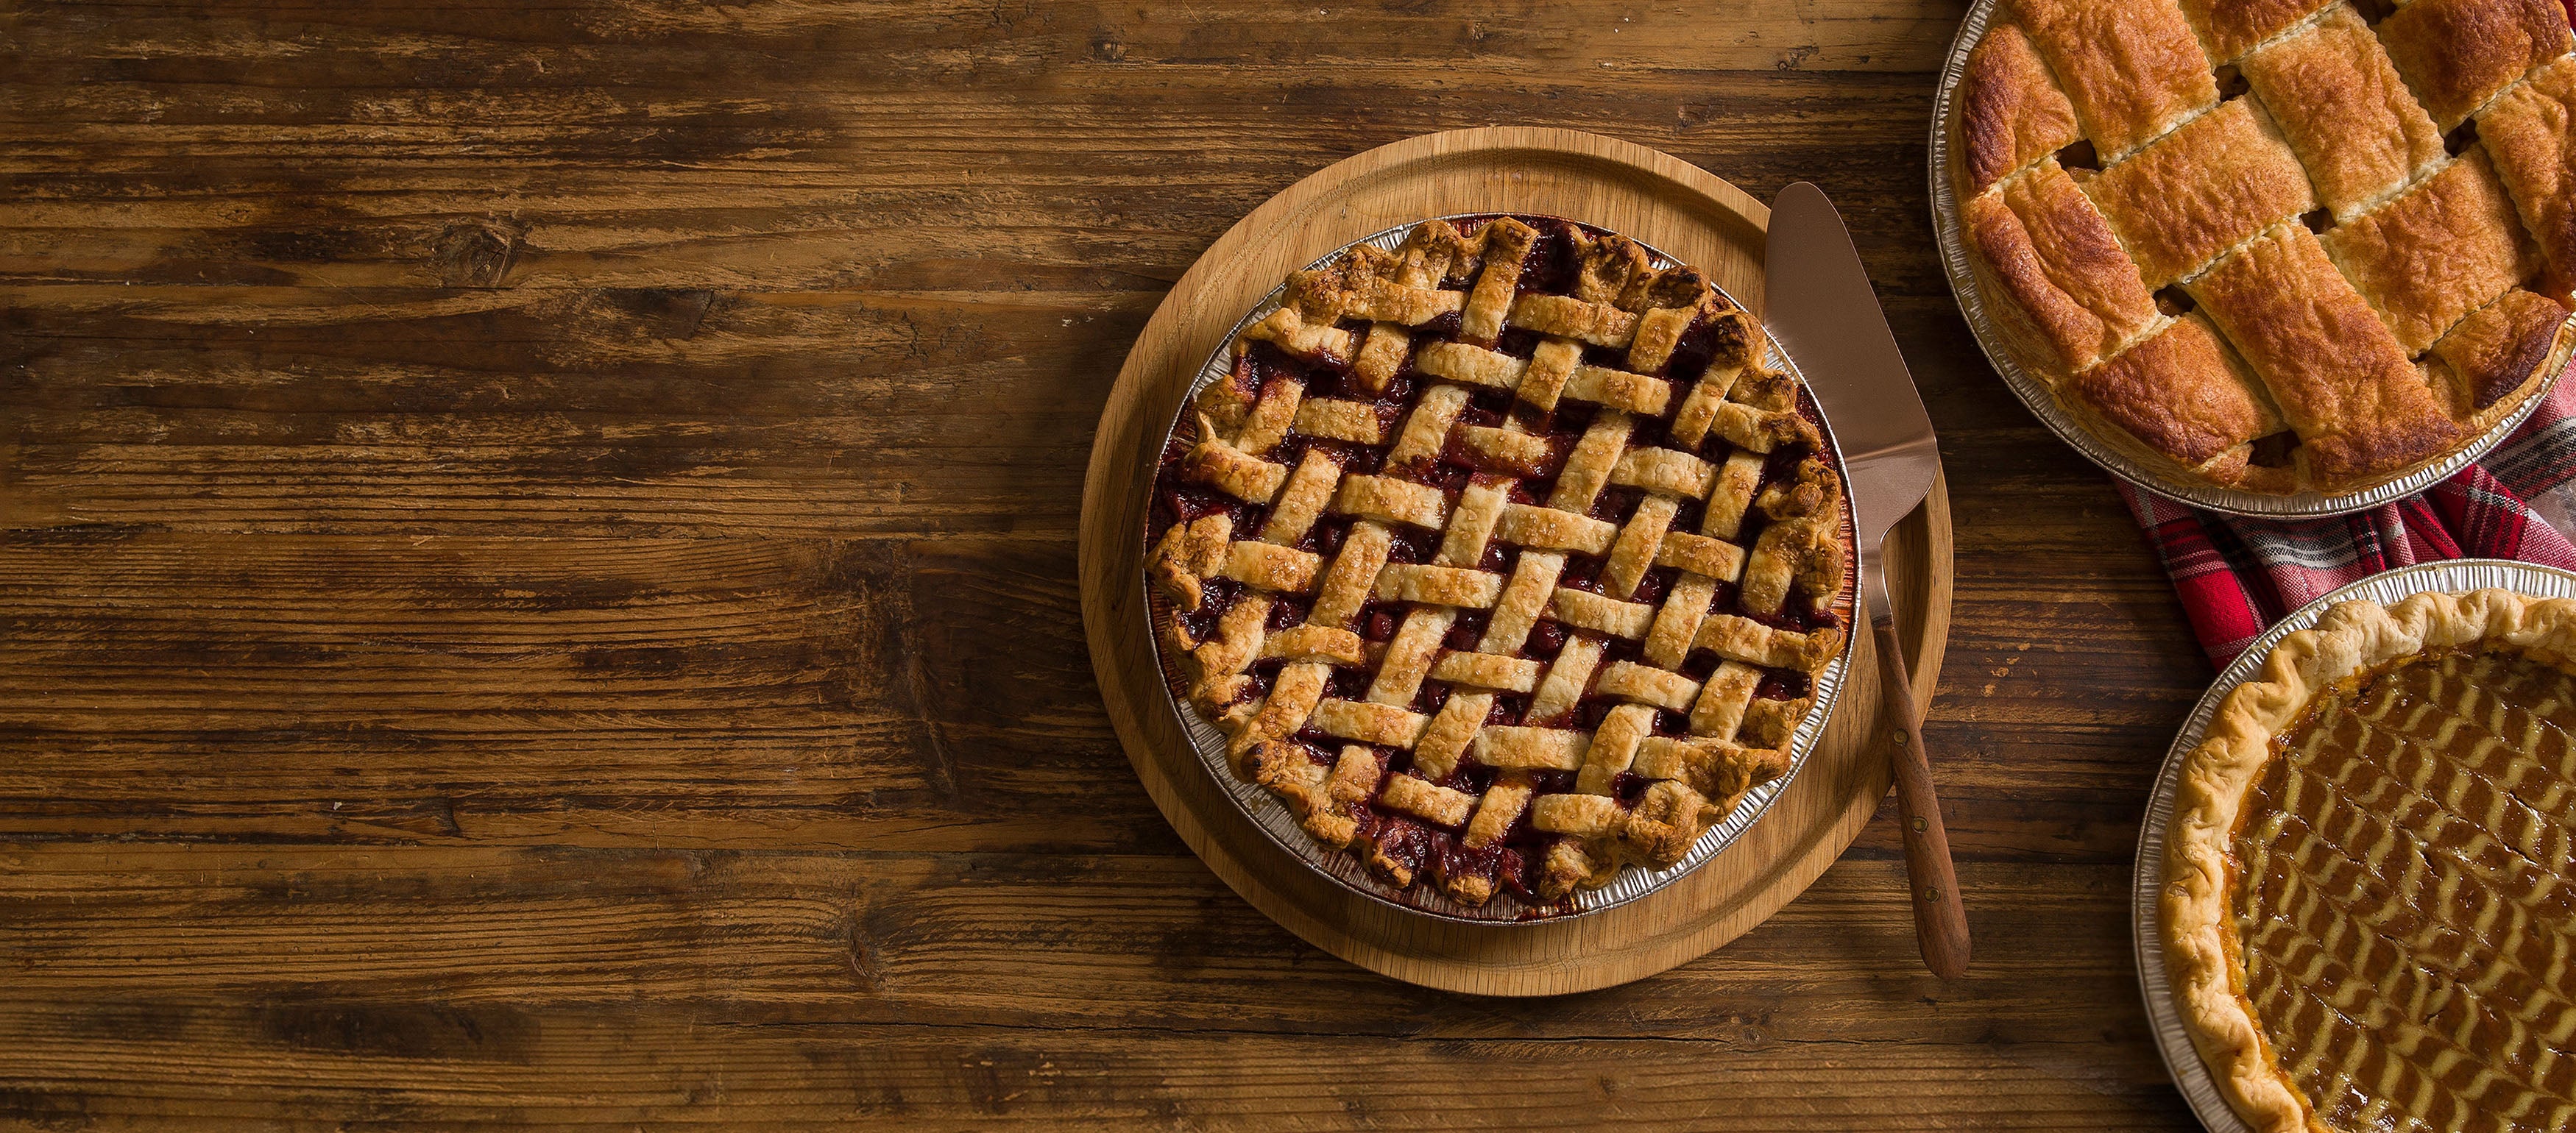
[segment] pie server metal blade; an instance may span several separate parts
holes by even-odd
[[[1802,182],[1787,186],[1772,204],[1766,251],[1767,326],[1806,378],[1840,445],[1855,517],[1864,602],[1876,640],[1886,707],[1895,724],[1894,761],[1918,939],[1928,966],[1945,979],[1963,975],[1970,955],[1967,931],[1910,683],[1883,570],[1883,546],[1888,529],[1923,503],[1940,469],[1934,429],[1851,239],[1835,207],[1815,184]]]
[[[1810,382],[1843,451],[1865,572],[1873,577],[1887,530],[1926,498],[1940,467],[1934,429],[1840,216],[1825,194],[1810,182],[1786,187],[1772,205],[1766,254],[1767,325]],[[1873,613],[1886,607],[1885,587],[1872,584]]]

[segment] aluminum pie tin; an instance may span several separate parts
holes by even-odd
[[[1557,923],[1628,904],[1654,893],[1717,856],[1760,819],[1800,773],[1824,731],[1848,676],[1859,569],[1853,516],[1847,491],[1841,521],[1846,558],[1845,584],[1833,609],[1845,629],[1844,647],[1826,667],[1811,678],[1812,707],[1791,734],[1789,767],[1781,776],[1750,791],[1671,867],[1627,866],[1602,888],[1579,888],[1562,903],[1531,905],[1503,887],[1483,907],[1468,907],[1447,897],[1428,876],[1418,876],[1412,887],[1400,890],[1372,874],[1356,854],[1320,845],[1297,824],[1284,802],[1238,774],[1227,757],[1225,735],[1186,699],[1186,683],[1173,657],[1165,654],[1154,620],[1169,610],[1140,569],[1135,580],[1143,613],[1138,629],[1152,645],[1173,719],[1189,740],[1207,774],[1257,830],[1288,855],[1347,890],[1398,910],[1451,922],[1490,925]],[[1278,308],[1287,286],[1284,279],[1220,338],[1185,392],[1156,452],[1166,452],[1184,414],[1205,386],[1230,374],[1230,346],[1243,329]],[[1420,223],[1505,215],[1559,219],[1542,214],[1476,212],[1429,218],[1390,228],[1339,247],[1309,263],[1308,270],[1319,269],[1360,243],[1392,251]],[[1839,473],[1844,460],[1820,405],[1804,391]],[[1769,344],[1764,362],[1806,381],[1776,342]],[[1681,261],[1640,241],[1654,268],[1670,267]],[[1137,539],[1144,541],[1153,518],[1150,498]],[[1143,490],[1152,492],[1159,468],[1147,477]],[[1599,234],[1608,231],[1599,226],[1568,220]],[[1725,301],[1742,308],[1732,295],[1717,287]]]
[[[2385,571],[2341,587],[2286,616],[2257,639],[2224,670],[2201,697],[2168,750],[2154,786],[2141,827],[2132,890],[2133,945],[2141,992],[2160,1053],[2174,1082],[2206,1127],[2214,1133],[2252,1133],[2220,1092],[2183,1023],[2168,981],[2159,923],[2165,841],[2184,757],[2197,746],[2225,696],[2254,677],[2274,646],[2290,633],[2314,626],[2331,605],[2362,598],[2387,605],[2424,592],[2464,593],[2487,588],[2500,588],[2542,598],[2576,598],[2576,573],[2511,560],[2467,559],[2422,564]]]
[[[1961,236],[1960,201],[1951,182],[1950,131],[1956,92],[1969,53],[1997,14],[2000,0],[1975,0],[1964,18],[1941,73],[1931,123],[1927,171],[1937,240],[1942,262],[1960,309],[1985,355],[2026,407],[2071,447],[2113,475],[2137,487],[2213,512],[2256,518],[2318,517],[2352,513],[2410,496],[2437,484],[2488,453],[2535,411],[2558,376],[2547,377],[2520,405],[2463,449],[2433,463],[2368,489],[2336,496],[2310,492],[2272,495],[2182,479],[2119,450],[2079,422],[2059,404],[2047,380],[2024,367],[1988,312]]]

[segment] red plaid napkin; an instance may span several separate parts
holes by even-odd
[[[2576,543],[2550,522],[2568,523],[2569,500],[2557,497],[2576,480],[2576,371],[2563,376],[2523,426],[2484,459],[2418,495],[2355,514],[2314,520],[2274,521],[2237,518],[2203,512],[2121,482],[2118,486],[2172,579],[2202,645],[2214,664],[2222,668],[2277,619],[2342,585],[2384,570],[2426,561],[2471,557],[2513,559],[2576,570]]]

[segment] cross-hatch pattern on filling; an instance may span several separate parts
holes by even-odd
[[[2267,493],[2358,491],[2460,450],[2509,415],[2564,361],[2576,278],[2576,42],[2560,0],[2400,0],[2390,12],[2382,1],[2200,0],[2008,0],[1967,59],[1953,99],[1951,176],[1978,290],[2013,354],[2050,384],[2059,406],[2106,442],[2183,478]]]
[[[1790,375],[1764,367],[1760,327],[1688,267],[1658,268],[1635,242],[1559,221],[1497,217],[1474,223],[1424,221],[1393,252],[1359,244],[1323,268],[1292,275],[1282,305],[1235,339],[1233,374],[1203,389],[1164,460],[1148,559],[1162,649],[1180,660],[1190,698],[1226,733],[1233,762],[1291,807],[1313,838],[1359,852],[1376,873],[1401,889],[1428,873],[1450,898],[1475,907],[1505,888],[1532,902],[1556,901],[1633,863],[1672,864],[1751,788],[1786,769],[1792,734],[1812,708],[1811,681],[1845,644],[1836,608],[1848,574],[1842,481]]]
[[[2417,659],[2322,700],[2306,722],[2279,739],[2280,750],[2247,802],[2252,818],[2232,841],[2240,879],[2234,910],[2251,1000],[2285,1069],[2330,1128],[2439,1131],[2565,1129],[2576,1123],[2576,885],[2576,756],[2566,729],[2576,725],[2576,678],[2509,653],[2450,654]]]

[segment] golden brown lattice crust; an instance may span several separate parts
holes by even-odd
[[[2182,9],[2198,35],[2209,60],[2218,63],[2234,62],[2248,51],[2325,6],[2332,0],[2182,0]]]
[[[2389,204],[2354,222],[2326,233],[2321,242],[2330,257],[2387,322],[2408,354],[2418,355],[2463,317],[2502,294],[2533,269],[2514,212],[2482,149],[2475,147]]]
[[[2265,657],[2256,679],[2232,691],[2181,768],[2174,811],[2167,827],[2159,919],[2172,993],[2196,1047],[2234,1110],[2256,1129],[2269,1133],[2332,1129],[2287,1067],[2302,1053],[2275,1048],[2275,1029],[2248,996],[2247,943],[2240,938],[2234,903],[2241,879],[2234,856],[2235,838],[2271,816],[2250,810],[2267,770],[2282,756],[2274,739],[2301,722],[2329,691],[2413,658],[2450,651],[2509,651],[2563,669],[2576,649],[2576,600],[2544,600],[2492,588],[2463,595],[2422,594],[2391,606],[2351,601],[2329,609],[2314,628],[2289,634]],[[2451,958],[2400,956],[2387,963],[2440,965]],[[2455,1064],[2449,1082],[2468,1082],[2474,1067]],[[2355,997],[2375,996],[2366,979],[2350,981]],[[2391,1049],[2384,1063],[2401,1062],[2403,1054]]]
[[[2002,305],[2006,323],[2025,350],[2050,360],[2055,371],[2068,372],[2089,368],[2141,336],[2157,317],[2153,299],[2101,213],[2055,160],[2046,160],[2033,170],[1967,202],[1965,209],[1966,235],[1981,275],[2011,301]]]
[[[2576,329],[2557,302],[2518,287],[2467,317],[2431,348],[2436,368],[2442,379],[2436,388],[2453,400],[2453,415],[2483,424],[2501,416],[2501,410],[2518,403],[2541,379],[2550,358],[2563,358],[2576,342]]]
[[[2542,69],[2526,84],[2507,92],[2479,120],[2480,135],[2524,223],[2549,264],[2549,274],[2539,290],[2563,303],[2576,304],[2576,56],[2567,56]]]
[[[2067,93],[2083,129],[2106,160],[2121,157],[2216,103],[2217,89],[2203,52],[2174,0],[2015,0],[2014,6],[2037,49]]]
[[[2299,456],[2311,482],[2336,485],[2376,481],[2431,460],[2454,446],[2462,431],[2436,401],[2392,333],[2336,270],[2306,228],[2283,224],[2193,283],[2190,293],[2247,359],[2303,442]]]
[[[2404,0],[2379,22],[2351,0],[2016,0],[1968,51],[1945,130],[1957,153],[1945,168],[1960,199],[1958,236],[1993,339],[2055,394],[2071,419],[2170,479],[2265,493],[2357,494],[2456,455],[2491,435],[2566,367],[2568,341],[2536,326],[2543,309],[2512,294],[2538,295],[2576,313],[2576,41],[2556,0]],[[2172,324],[2197,308],[2220,338],[2215,355]],[[2212,358],[2239,360],[2253,387],[2235,393]],[[2081,145],[2067,142],[2058,95],[2072,113]]]
[[[2499,92],[2570,49],[2571,30],[2565,10],[2552,0],[2423,0],[2403,6],[2380,25],[2379,34],[2395,64],[2439,126],[2446,131],[2460,123]]]
[[[1959,87],[1961,134],[1959,178],[1964,185],[1979,190],[2074,143],[2080,137],[2073,108],[2048,72],[2026,32],[2019,25],[2006,22],[1993,27],[1969,54]]]
[[[2338,4],[2321,18],[2312,33],[2282,38],[2245,57],[2240,69],[2263,106],[2271,112],[2323,203],[2345,222],[2431,170],[2445,155],[2440,132],[2406,88],[2368,25],[2351,6]]]
[[[1659,266],[1635,241],[1554,219],[1501,217],[1417,224],[1394,252],[1362,245],[1288,281],[1280,308],[1249,324],[1231,347],[1232,373],[1203,387],[1165,456],[1155,487],[1147,568],[1158,640],[1186,695],[1225,736],[1230,757],[1323,845],[1349,849],[1398,889],[1425,878],[1469,906],[1509,890],[1542,904],[1608,881],[1629,865],[1671,866],[1751,789],[1785,769],[1797,729],[1817,710],[1814,682],[1842,653],[1848,510],[1841,476],[1794,375],[1766,366],[1760,326],[1687,266]]]
[[[2203,317],[2196,314],[2172,322],[2110,362],[2074,376],[2059,388],[2071,412],[2098,421],[2107,435],[2129,438],[2133,449],[2220,482],[2241,482],[2248,475],[2251,441],[2281,431],[2281,418],[2252,376]]]
[[[2296,157],[2250,100],[2238,99],[2194,120],[2095,177],[2086,187],[2151,289],[2199,271],[2218,256],[2272,225],[2314,208],[2315,198]]]

